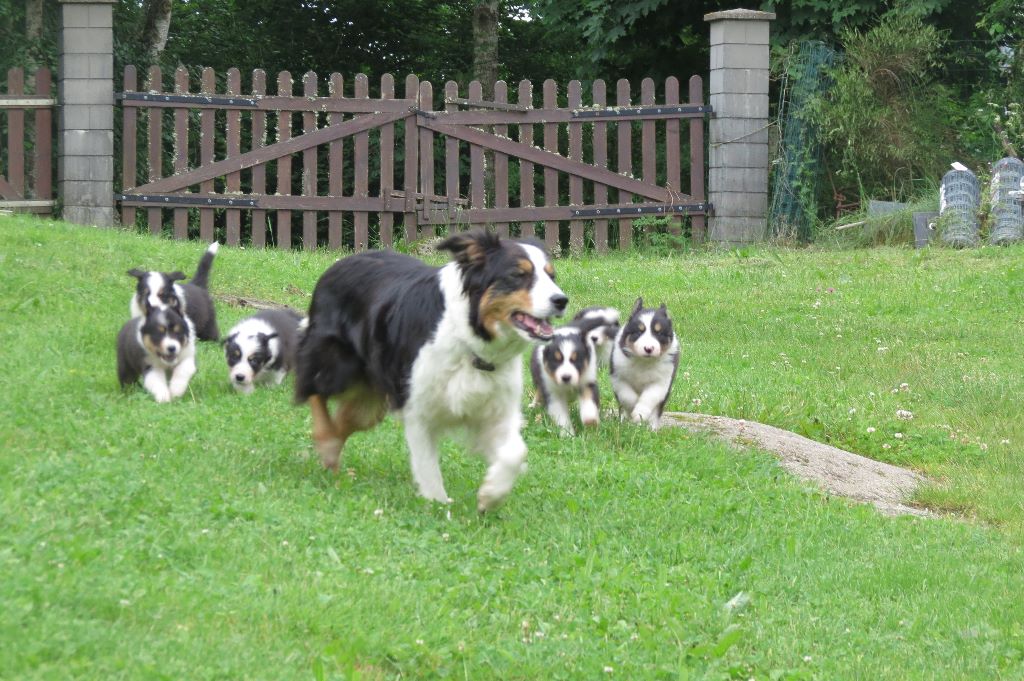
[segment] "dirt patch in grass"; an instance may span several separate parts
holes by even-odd
[[[897,466],[880,462],[825,444],[814,441],[792,432],[760,423],[711,415],[676,412],[665,412],[662,423],[685,428],[693,431],[713,434],[741,448],[754,447],[773,453],[778,457],[783,468],[802,479],[812,481],[828,493],[872,504],[885,514],[927,516],[934,515],[926,510],[910,506],[908,502],[919,485],[927,480],[919,473]]]

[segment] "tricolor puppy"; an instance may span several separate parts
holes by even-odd
[[[628,417],[635,423],[646,422],[653,431],[658,429],[665,404],[669,396],[678,365],[679,345],[664,303],[657,309],[644,309],[642,298],[638,298],[628,321],[619,331],[613,346],[610,364],[610,376],[613,390],[620,406],[620,414]]]
[[[591,325],[588,335],[595,348],[599,363],[607,365],[609,361],[613,343],[619,329],[619,312],[616,308],[595,306],[583,309],[574,316],[571,324],[580,325]]]
[[[454,260],[438,270],[406,255],[383,251],[357,254],[340,260],[324,273],[315,287],[308,317],[308,327],[300,338],[296,369],[296,401],[308,402],[312,410],[314,443],[326,468],[337,469],[341,450],[351,433],[374,427],[390,408],[403,420],[414,482],[423,498],[444,502],[448,500],[439,465],[439,439],[452,431],[464,432],[470,449],[483,455],[489,467],[478,493],[478,510],[485,511],[496,506],[507,496],[525,464],[527,449],[521,435],[522,353],[532,342],[548,340],[554,333],[548,318],[562,315],[569,299],[554,282],[554,271],[542,246],[538,242],[503,240],[481,229],[452,235],[437,246],[451,253]],[[330,398],[338,398],[333,416],[327,409]]]
[[[123,389],[141,379],[144,387],[159,402],[166,402],[183,395],[196,370],[195,357],[195,331],[190,321],[171,308],[148,306],[145,316],[132,318],[122,326],[117,339],[117,365],[119,382]]]
[[[290,309],[264,310],[241,321],[230,329],[224,341],[225,356],[228,366],[228,375],[231,385],[241,393],[252,393],[256,383],[272,382],[280,385],[288,372],[293,369],[300,325],[302,318],[300,314]]]
[[[530,369],[536,391],[536,402],[546,407],[547,413],[563,434],[574,435],[570,412],[571,404],[578,400],[581,423],[585,426],[597,425],[599,421],[599,395],[597,385],[597,358],[591,335],[593,321],[584,321],[582,325],[570,324],[556,329],[551,341],[535,349],[531,356]]]
[[[131,300],[130,313],[133,318],[145,316],[147,305],[155,308],[168,307],[192,320],[198,340],[219,340],[219,335],[214,306],[207,289],[211,267],[219,246],[219,242],[214,242],[205,251],[190,282],[186,284],[175,283],[186,278],[183,272],[177,271],[168,273],[135,269],[129,270],[128,274],[137,279],[136,291]]]

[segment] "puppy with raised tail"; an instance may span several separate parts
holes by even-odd
[[[145,315],[131,319],[122,326],[117,339],[117,368],[120,385],[124,389],[142,379],[142,385],[158,403],[167,402],[184,394],[192,377],[196,373],[195,354],[195,332],[191,321],[169,307],[147,307]]]
[[[219,340],[219,334],[214,305],[208,291],[209,276],[215,256],[219,248],[219,242],[213,242],[206,250],[198,263],[196,271],[189,283],[177,284],[187,276],[179,271],[169,273],[143,270],[135,268],[127,272],[137,280],[136,290],[130,302],[130,313],[133,318],[146,316],[147,306],[155,308],[168,307],[191,320],[195,329],[196,337],[200,340]]]
[[[482,454],[488,468],[478,492],[478,511],[488,511],[504,501],[525,466],[527,447],[521,435],[522,353],[533,342],[549,340],[553,333],[549,317],[562,315],[569,299],[554,282],[554,270],[540,242],[505,240],[482,229],[450,235],[437,248],[452,254],[452,262],[438,269],[405,255],[387,251],[367,252],[343,258],[325,272],[314,289],[307,328],[300,338],[296,369],[296,402],[308,402],[312,411],[314,443],[326,468],[337,470],[342,448],[353,433],[374,427],[390,409],[403,420],[413,479],[422,497],[446,503],[448,499],[440,468],[440,438],[450,433],[462,433],[470,450]],[[333,416],[328,410],[328,399],[338,401]]]
[[[611,383],[623,417],[628,416],[634,423],[647,423],[652,430],[658,430],[665,404],[670,394],[679,361],[679,345],[665,304],[656,309],[644,309],[642,298],[638,298],[628,321],[620,329],[613,345],[610,363]]]
[[[599,364],[605,365],[609,363],[612,347],[619,328],[619,310],[610,307],[592,306],[579,311],[574,317],[571,324],[581,327],[585,326],[589,327],[588,335],[594,347]]]
[[[251,393],[257,383],[269,383],[280,384],[288,373],[294,368],[296,350],[302,317],[298,312],[288,308],[263,310],[241,321],[230,329],[224,341],[224,346],[230,384],[240,393]]]

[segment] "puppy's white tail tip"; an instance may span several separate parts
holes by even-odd
[[[220,243],[216,241],[211,243],[209,247],[207,248],[207,252],[211,254],[215,254],[219,251]]]

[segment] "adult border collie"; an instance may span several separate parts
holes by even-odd
[[[296,369],[296,402],[311,405],[314,443],[326,468],[337,469],[343,444],[352,433],[373,428],[390,408],[403,420],[413,478],[423,498],[448,502],[439,464],[439,439],[452,430],[464,430],[469,448],[483,455],[489,466],[477,497],[480,512],[496,507],[507,495],[525,464],[527,449],[521,436],[522,354],[531,342],[547,340],[554,334],[548,318],[562,315],[569,299],[554,282],[554,271],[542,246],[537,242],[503,240],[481,229],[452,235],[437,246],[453,255],[453,261],[438,269],[405,255],[382,251],[357,254],[338,261],[322,275],[314,290],[307,329],[300,340]],[[328,411],[328,398],[338,398],[333,418]]]

